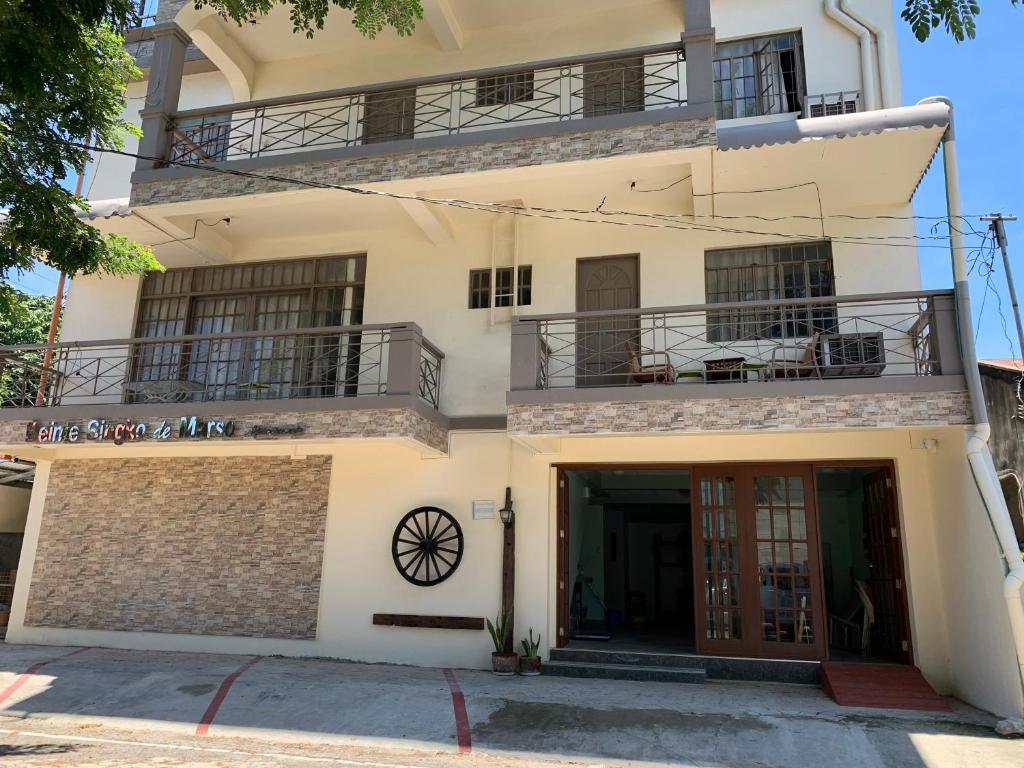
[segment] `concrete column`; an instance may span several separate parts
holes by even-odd
[[[684,0],[684,31],[681,38],[686,50],[686,82],[688,106],[704,108],[710,115],[714,114],[713,76],[712,67],[714,55],[715,41],[714,29],[711,23],[710,0]]]
[[[514,319],[512,327],[511,340],[510,387],[511,391],[536,390],[540,388],[542,357],[542,341],[538,321]]]
[[[422,353],[422,330],[417,324],[411,323],[391,328],[388,348],[387,395],[419,395],[420,364]]]
[[[169,117],[177,111],[187,47],[191,41],[187,34],[174,22],[152,26],[151,31],[154,47],[149,75],[146,102],[140,113],[143,135],[140,140],[136,170],[149,170],[159,166],[168,153],[170,144],[168,131]],[[156,161],[144,158],[159,158]]]
[[[931,342],[933,354],[938,361],[940,373],[944,375],[958,375],[963,373],[963,367],[959,344],[956,309],[956,303],[952,294],[936,296],[931,299],[931,304],[934,320]]]

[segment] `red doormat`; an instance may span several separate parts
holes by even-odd
[[[928,683],[916,667],[896,665],[860,663],[822,662],[821,667],[821,686],[839,705],[855,707],[885,708],[943,712],[951,711],[948,704]]]

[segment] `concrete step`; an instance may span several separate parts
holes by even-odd
[[[577,662],[604,665],[608,664],[655,667],[694,668],[704,669],[705,665],[704,659],[696,655],[618,651],[610,651],[594,649],[560,648],[550,650],[551,661]]]
[[[702,684],[708,679],[705,670],[701,668],[694,668],[659,666],[643,666],[631,664],[599,664],[580,662],[547,660],[542,666],[543,675],[579,678],[591,678],[623,680],[669,682]]]

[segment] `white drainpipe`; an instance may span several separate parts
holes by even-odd
[[[888,35],[884,27],[877,24],[854,4],[854,0],[840,0],[840,8],[858,23],[866,28],[875,36],[876,44],[876,57],[879,79],[881,86],[881,108],[889,108],[899,106],[896,101],[890,69]]]
[[[1024,696],[1024,603],[1021,598],[1024,587],[1024,564],[988,444],[991,432],[984,399],[974,343],[973,323],[970,310],[967,269],[962,228],[953,222],[961,222],[959,183],[952,102],[947,97],[930,97],[918,103],[944,103],[950,108],[949,125],[943,137],[943,152],[950,242],[955,285],[957,317],[964,370],[975,423],[967,434],[967,458],[1008,571],[1003,584],[1003,592],[1017,658],[1019,680]]]
[[[824,8],[826,15],[860,38],[861,74],[864,105],[865,110],[873,110],[878,108],[873,61],[872,42],[872,36],[870,30],[858,22],[839,7],[839,0],[824,0]]]

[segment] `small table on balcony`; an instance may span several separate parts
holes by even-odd
[[[745,357],[725,357],[712,360],[705,360],[705,381],[710,382],[736,382],[745,380],[745,374],[743,366],[746,361]]]

